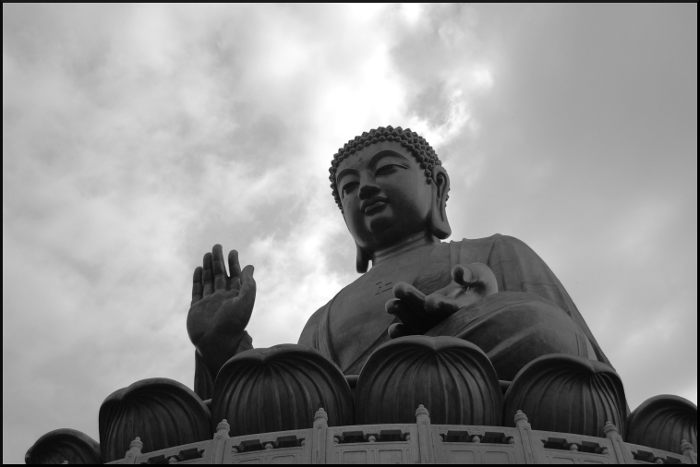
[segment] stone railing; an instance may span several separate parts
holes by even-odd
[[[428,412],[422,405],[416,409],[416,424],[387,424],[328,426],[328,417],[324,409],[317,410],[312,428],[229,437],[230,425],[225,419],[219,423],[213,439],[145,453],[141,452],[143,444],[139,438],[134,439],[124,457],[110,464],[175,463],[194,464],[281,463],[303,464],[346,463],[498,463],[514,464],[569,463],[607,463],[630,464],[660,463],[667,464],[697,464],[697,456],[690,443],[684,442],[681,448],[684,455],[624,442],[613,424],[609,423],[603,428],[604,438],[536,430],[532,430],[526,415],[519,410],[514,417],[515,427],[452,425],[432,425]]]

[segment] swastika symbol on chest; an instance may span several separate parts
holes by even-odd
[[[386,292],[391,290],[393,286],[393,282],[380,280],[375,283],[377,289],[375,295],[379,295]]]

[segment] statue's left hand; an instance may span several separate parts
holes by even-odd
[[[395,298],[388,300],[385,306],[388,313],[396,315],[402,322],[392,324],[389,329],[389,335],[393,338],[413,334],[422,334],[459,309],[467,307],[498,291],[498,285],[493,271],[486,265],[482,263],[471,263],[467,265],[456,265],[451,271],[452,281],[447,286],[430,294],[426,295],[408,283],[402,282],[396,284],[393,290]]]

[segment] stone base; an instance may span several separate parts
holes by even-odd
[[[328,426],[326,413],[322,408],[318,411],[312,428],[232,437],[228,435],[231,426],[224,420],[219,424],[214,439],[146,453],[140,453],[141,440],[135,440],[124,458],[109,463],[114,464],[171,463],[204,464],[267,463],[315,464],[332,463],[494,463],[517,464],[568,463],[681,463],[688,464],[697,463],[697,458],[692,446],[685,442],[683,455],[671,452],[623,442],[615,426],[608,423],[604,428],[605,438],[536,430],[532,430],[525,414],[520,411],[515,415],[515,427],[456,425],[432,425],[426,408],[420,406],[416,412],[416,424],[388,424]]]

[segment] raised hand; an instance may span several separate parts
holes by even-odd
[[[210,253],[204,254],[202,267],[197,267],[194,271],[193,279],[192,300],[187,319],[187,328],[190,339],[202,356],[214,376],[222,364],[235,354],[253,309],[256,292],[256,285],[253,275],[254,268],[251,264],[241,270],[236,249],[230,251],[228,257],[230,275],[227,275],[221,245],[216,244]]]
[[[459,309],[467,307],[498,291],[497,281],[491,269],[483,263],[471,263],[467,265],[457,265],[451,270],[452,281],[447,286],[432,293],[427,296],[410,284],[403,282],[397,283],[393,289],[395,298],[388,300],[385,306],[388,313],[396,315],[402,322],[392,324],[389,329],[389,335],[393,338],[413,334],[422,334]]]

